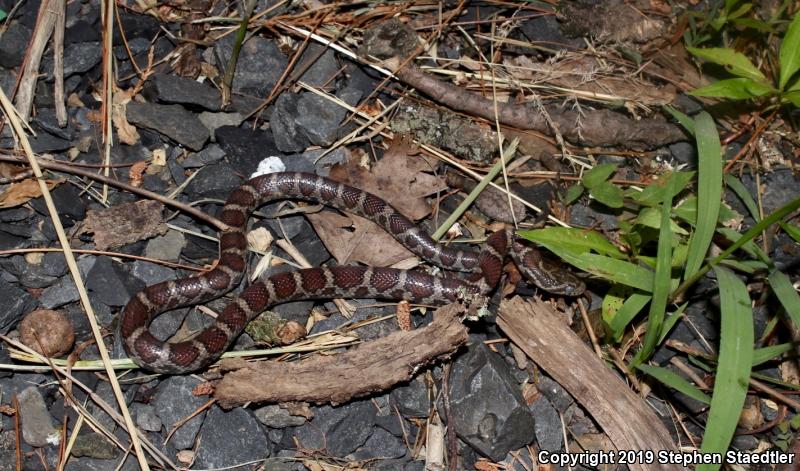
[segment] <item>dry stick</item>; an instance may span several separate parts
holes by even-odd
[[[52,8],[52,3],[64,0],[46,0],[41,3],[34,33],[31,41],[16,98],[16,105],[21,119],[25,122],[29,120],[34,98],[39,68],[45,47],[52,33],[57,20],[57,8]]]
[[[58,125],[64,128],[68,123],[68,118],[65,101],[64,88],[64,75],[63,64],[64,46],[65,20],[66,0],[53,0],[56,4],[54,10],[56,17],[56,22],[54,26],[53,39],[53,44],[54,64],[53,68],[54,82],[54,93],[55,109]]]
[[[606,367],[593,353],[559,318],[549,305],[537,300],[527,302],[518,297],[501,302],[497,320],[504,333],[538,365],[566,389],[592,416],[608,435],[617,449],[632,450],[677,450],[668,432],[644,400],[631,391],[624,381]],[[685,469],[677,465],[661,465],[649,467],[643,464],[631,464],[630,468],[635,471],[651,469],[672,470]]]
[[[113,22],[116,0],[101,0],[101,8],[103,14],[103,102],[102,106],[103,116],[103,126],[102,131],[104,147],[104,164],[106,164],[104,171],[106,177],[110,176],[110,169],[108,166],[111,162],[111,148],[113,145],[113,140],[112,123],[114,82],[113,69],[113,53],[112,49],[113,45]],[[108,201],[108,185],[104,183],[101,200],[104,203]],[[103,12],[102,7],[106,7]]]
[[[38,160],[38,166],[50,170],[60,171],[77,175],[96,180],[109,185],[117,187],[126,191],[140,195],[144,197],[158,201],[168,206],[178,209],[215,227],[221,231],[226,230],[227,225],[217,219],[198,209],[188,205],[142,188],[136,187],[109,177],[73,167],[72,165],[63,164],[55,161]],[[20,158],[0,155],[0,162],[24,163],[26,161]]]
[[[0,90],[0,103],[5,112],[37,178],[43,198],[45,202],[60,243],[63,249],[66,261],[79,293],[80,300],[87,314],[98,349],[106,370],[109,376],[109,380],[122,413],[141,468],[146,471],[150,469],[148,465],[136,432],[136,428],[128,410],[116,376],[110,363],[110,358],[81,276],[73,253],[49,190],[42,174],[41,169],[35,157],[26,134],[15,114],[16,111],[2,90]]]
[[[413,331],[397,331],[385,337],[365,343],[336,356],[316,356],[303,360],[292,362],[267,361],[255,363],[246,363],[239,361],[222,363],[223,370],[232,366],[239,369],[227,373],[217,385],[214,395],[222,407],[231,407],[249,402],[274,402],[303,401],[338,404],[386,389],[400,382],[410,380],[416,372],[439,356],[450,354],[467,341],[467,329],[459,320],[465,308],[455,303],[438,309],[430,325]]]

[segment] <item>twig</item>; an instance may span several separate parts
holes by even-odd
[[[58,14],[58,7],[53,8],[52,3],[65,0],[46,0],[41,3],[35,29],[33,34],[23,70],[15,102],[21,119],[25,122],[29,120],[34,98],[39,68],[45,47],[54,29]]]
[[[46,169],[64,172],[78,175],[98,181],[160,202],[168,206],[178,209],[215,227],[219,230],[224,230],[228,227],[224,223],[202,211],[186,204],[142,188],[136,187],[109,177],[73,167],[73,166],[52,161],[39,159],[37,161],[39,166]],[[0,162],[24,163],[25,160],[15,157],[0,155]]]

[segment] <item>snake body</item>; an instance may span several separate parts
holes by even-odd
[[[479,251],[457,250],[438,244],[384,200],[368,192],[313,174],[287,172],[270,174],[252,179],[232,192],[221,213],[220,220],[229,227],[220,234],[220,255],[216,268],[197,276],[163,282],[146,288],[132,297],[122,313],[121,333],[127,353],[143,368],[157,372],[179,374],[197,370],[211,363],[227,350],[244,329],[247,323],[271,305],[293,300],[339,298],[374,298],[437,305],[458,300],[465,292],[485,293],[494,288],[500,279],[506,254],[510,252],[519,268],[539,287],[552,293],[576,296],[583,292],[584,284],[572,274],[549,262],[536,250],[514,240],[510,231],[498,231],[490,236]],[[169,343],[158,340],[148,330],[149,323],[158,314],[177,307],[201,303],[220,296],[232,289],[241,281],[246,268],[246,227],[250,213],[262,204],[279,199],[294,199],[316,202],[366,217],[377,223],[415,254],[429,262],[448,270],[463,273],[458,275],[434,276],[419,271],[357,266],[318,267],[277,274],[252,284],[227,306],[212,325],[186,341]]]

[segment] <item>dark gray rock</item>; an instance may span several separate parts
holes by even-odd
[[[224,126],[217,129],[216,134],[218,144],[225,153],[229,162],[237,172],[248,177],[257,169],[259,163],[266,157],[280,155],[280,152],[276,146],[271,134],[266,131],[245,129],[232,126]]]
[[[65,46],[63,64],[63,73],[65,78],[70,77],[71,75],[84,73],[90,70],[99,64],[102,58],[102,47],[100,41],[89,41],[91,42],[75,43]],[[48,79],[52,81],[53,61],[52,55],[45,54],[40,70],[48,75]]]
[[[137,259],[132,265],[131,274],[143,282],[148,286],[172,279],[176,279],[176,274],[173,270],[162,265]]]
[[[673,158],[682,163],[687,164],[693,167],[696,166],[697,159],[697,155],[695,146],[687,142],[677,142],[672,144],[668,147]]]
[[[131,296],[144,289],[145,285],[142,281],[128,273],[120,264],[115,262],[109,257],[102,256],[97,258],[97,261],[89,272],[86,281],[86,286],[89,291],[94,293],[97,299],[108,306],[123,306],[127,303]]]
[[[170,230],[163,235],[151,238],[147,243],[144,254],[146,257],[158,260],[172,261],[174,262],[180,260],[180,254],[185,244],[185,238],[182,232],[174,230]]]
[[[162,421],[156,414],[155,408],[151,405],[138,403],[134,403],[131,412],[138,426],[146,431],[155,432],[161,431],[162,425]]]
[[[537,390],[545,396],[552,406],[553,406],[559,411],[563,413],[574,403],[574,401],[567,391],[559,384],[547,376],[541,376],[537,385]]]
[[[199,447],[197,451],[194,466],[200,468],[220,468],[267,458],[271,455],[271,445],[260,425],[249,410],[241,408],[236,408],[226,412],[216,406],[211,408],[206,417],[198,437]]]
[[[55,284],[43,290],[39,299],[41,306],[46,309],[55,309],[65,305],[80,300],[78,291],[73,279],[71,276],[64,276]]]
[[[520,24],[520,30],[530,42],[544,42],[553,43],[575,49],[580,49],[585,47],[583,39],[577,38],[570,38],[563,34],[560,28],[560,25],[555,15],[542,15],[526,20]]]
[[[269,119],[270,124],[270,128],[273,134],[275,144],[280,151],[288,153],[302,151],[309,146],[310,142],[306,136],[296,125],[295,119],[298,114],[297,105],[299,100],[299,96],[295,94],[284,92],[278,97],[276,101]]]
[[[315,87],[320,87],[331,84],[339,71],[339,67],[333,50],[329,48],[325,49],[322,45],[316,44],[310,44],[308,48],[303,52],[299,62],[301,67],[310,62],[312,63],[301,76],[300,81]]]
[[[404,417],[428,417],[431,406],[427,388],[421,378],[417,377],[411,381],[408,385],[396,387],[390,392],[390,403],[399,410],[400,414]]]
[[[552,453],[558,452],[562,447],[563,443],[562,426],[561,420],[558,413],[551,403],[546,398],[540,398],[530,406],[531,412],[535,419],[535,434],[540,450],[546,450]]]
[[[17,324],[24,314],[32,309],[36,302],[31,295],[24,291],[0,278],[0,332],[6,333]]]
[[[501,358],[480,343],[469,347],[468,351],[455,360],[450,377],[450,399],[453,424],[459,437],[480,453],[496,461],[503,459],[509,451],[517,449],[533,441],[534,435],[534,420],[517,384],[509,372],[509,367]]]
[[[375,407],[368,401],[357,401],[339,407],[323,406],[318,409],[314,418],[310,423],[292,430],[287,429],[300,445],[306,448],[317,449],[326,448],[332,456],[343,457],[351,453],[364,444],[372,433],[376,412]]]
[[[374,428],[373,432],[364,444],[355,451],[352,456],[356,459],[360,460],[373,459],[390,459],[399,458],[405,456],[408,451],[403,441],[399,438],[381,428]]]
[[[41,394],[36,387],[31,386],[23,390],[17,397],[20,407],[18,412],[22,423],[22,436],[26,443],[35,447],[45,447],[49,445],[56,445],[59,441],[60,432],[54,427],[49,413],[47,407]]]
[[[198,171],[201,172],[186,186],[186,190],[192,199],[214,198],[226,200],[232,190],[241,185],[243,181],[237,174],[236,170],[229,164],[221,162],[219,163],[210,165]],[[189,237],[183,253],[187,255],[186,249],[189,248],[194,238]]]
[[[198,115],[198,118],[209,131],[211,136],[211,141],[216,141],[216,130],[225,126],[239,126],[245,120],[246,116],[238,112],[224,113],[220,112],[216,113],[208,112],[203,112]]]
[[[62,220],[67,226],[71,226],[74,222],[84,220],[86,212],[86,203],[81,197],[81,193],[79,189],[72,185],[60,185],[51,192],[55,205]],[[31,201],[31,206],[44,216],[49,217],[49,213],[42,198],[37,198]]]
[[[26,27],[19,22],[13,21],[8,26],[0,41],[0,67],[8,69],[12,69],[21,65],[23,61],[24,55],[31,37],[31,30]]]
[[[174,376],[166,379],[159,385],[152,404],[158,416],[169,431],[179,422],[192,414],[207,401],[203,398],[193,395],[192,391],[198,383],[196,379],[186,376]],[[185,423],[172,435],[169,443],[178,450],[189,449],[193,447],[196,436],[202,424],[206,413],[202,412]]]
[[[301,95],[296,104],[297,114],[295,120],[297,126],[308,139],[311,144],[325,146],[333,143],[336,138],[339,127],[348,110],[331,101],[316,94],[306,93]],[[347,89],[338,94],[340,98],[348,104],[356,104],[362,93],[353,89]]]
[[[275,42],[254,34],[242,45],[239,56],[232,85],[235,92],[257,96],[264,96],[268,95],[287,66],[287,59],[280,51]],[[214,47],[215,58],[222,71],[228,65],[236,35],[229,35],[215,42]]]
[[[212,111],[219,111],[221,103],[221,97],[219,91],[215,88],[211,86],[192,79],[171,74],[159,74],[152,78],[153,91],[160,102],[170,104],[180,104]]]
[[[130,102],[127,106],[127,117],[130,122],[143,127],[154,130],[182,145],[196,151],[201,149],[210,136],[209,131],[195,115],[179,105],[163,105],[148,103]]]
[[[292,415],[289,411],[277,405],[268,405],[254,410],[254,413],[257,419],[263,424],[271,428],[281,429],[294,426],[302,426],[306,421],[305,417]]]
[[[225,151],[216,144],[211,144],[200,151],[192,154],[182,162],[182,167],[187,169],[190,168],[196,168],[205,166],[222,160],[225,156]]]

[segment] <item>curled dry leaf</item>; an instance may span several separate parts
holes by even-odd
[[[166,234],[168,228],[163,221],[162,214],[163,205],[157,201],[144,200],[136,202],[124,204],[101,210],[90,210],[81,228],[81,233],[94,233],[94,239],[97,250],[103,250],[123,246],[136,241],[147,239],[154,236]]]
[[[112,121],[117,131],[118,136],[121,142],[127,145],[134,145],[140,140],[140,136],[136,128],[128,122],[126,115],[126,104],[131,101],[131,92],[118,90],[113,96],[112,117]]]
[[[35,178],[31,178],[19,182],[13,183],[0,195],[0,209],[11,208],[26,203],[32,199],[40,197],[42,193],[39,185]],[[55,180],[46,180],[47,187],[51,190],[56,186],[64,181],[63,179],[57,179]]]

